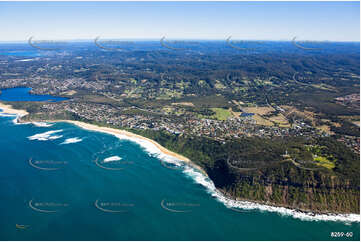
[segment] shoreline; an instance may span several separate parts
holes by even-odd
[[[98,125],[86,123],[81,121],[69,120],[36,120],[43,122],[63,122],[70,123],[84,129],[92,131],[106,133],[115,136],[119,135],[123,135],[130,139],[136,139],[148,142],[155,146],[160,152],[175,159],[175,160],[183,162],[201,171],[204,175],[208,177],[208,174],[198,165],[192,162],[191,160],[184,156],[169,150],[153,140],[142,136],[137,134],[135,134],[125,130],[113,128],[98,126]],[[7,105],[0,102],[0,109],[4,110],[0,113],[5,114],[15,114],[19,116],[19,118],[23,117],[29,114],[26,110],[13,109],[11,105]],[[35,122],[34,120],[29,122]]]
[[[83,129],[97,132],[106,133],[114,136],[120,139],[119,135],[124,136],[128,139],[138,143],[136,140],[149,142],[157,148],[161,153],[173,158],[177,161],[185,162],[191,169],[195,169],[193,173],[199,173],[205,177],[201,181],[193,177],[196,181],[198,183],[204,186],[208,192],[227,207],[239,208],[249,210],[253,210],[257,209],[261,211],[276,212],[280,214],[286,214],[298,219],[305,220],[339,221],[346,222],[360,222],[360,214],[332,213],[304,210],[295,208],[278,206],[274,204],[268,204],[261,201],[249,201],[245,199],[235,199],[227,195],[224,191],[216,188],[206,172],[199,166],[186,157],[169,150],[162,146],[154,140],[132,133],[128,131],[114,128],[104,127],[79,121],[71,120],[39,120],[35,121],[30,121],[25,123],[44,122],[48,122],[52,123],[63,122],[72,124]],[[11,105],[6,105],[0,102],[0,108],[4,111],[0,111],[0,114],[8,114],[17,115],[16,120],[20,123],[18,119],[30,113],[25,110],[21,110],[13,109]],[[203,180],[208,178],[211,182],[209,183]]]
[[[14,109],[11,105],[3,104],[5,103],[0,102],[0,109],[3,111],[1,112],[0,113],[5,114],[15,114],[20,116],[18,117],[22,117],[28,115],[29,113],[25,110]]]
[[[41,120],[44,122],[64,122],[72,124],[84,129],[87,130],[98,132],[105,133],[115,136],[121,135],[125,136],[131,140],[133,139],[137,139],[139,140],[148,142],[155,146],[160,152],[175,159],[176,161],[180,161],[185,163],[201,171],[204,175],[208,176],[204,170],[199,166],[191,161],[191,160],[184,156],[169,150],[153,140],[131,132],[125,130],[113,128],[98,126],[98,125],[86,123],[81,121],[69,120]]]

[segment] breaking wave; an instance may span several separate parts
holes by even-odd
[[[49,123],[45,122],[32,122],[32,124],[38,127],[50,127],[54,125],[54,124]]]
[[[3,117],[16,117],[16,114],[0,113],[0,116]],[[0,108],[0,110],[1,110],[1,109]]]
[[[118,156],[113,156],[109,157],[103,160],[104,163],[108,162],[117,161],[123,160],[122,159],[122,158]]]
[[[290,216],[294,218],[309,221],[339,221],[348,224],[352,222],[360,222],[360,215],[356,214],[320,214],[309,212],[303,212],[288,208],[266,205],[254,202],[242,201],[238,201],[231,199],[227,198],[224,194],[217,190],[213,182],[207,177],[199,171],[192,167],[188,166],[183,170],[183,173],[192,178],[196,183],[200,184],[206,188],[207,192],[219,201],[229,208],[237,208],[247,210],[257,210],[271,212],[275,212],[283,216]]]
[[[186,164],[182,173],[190,177],[197,183],[205,187],[207,192],[213,197],[223,204],[228,208],[237,208],[247,210],[255,210],[271,212],[275,212],[283,216],[290,216],[294,218],[309,221],[339,221],[348,224],[352,222],[360,222],[360,214],[320,214],[309,212],[304,212],[289,208],[266,205],[254,202],[242,201],[238,201],[228,198],[216,188],[213,182],[199,170]],[[153,144],[149,141],[134,137],[130,137],[125,135],[116,134],[109,132],[105,132],[117,137],[118,138],[132,141],[140,145],[147,153],[156,157],[168,163],[171,163],[177,166],[183,166],[185,163],[172,156],[165,154]]]
[[[58,133],[64,131],[62,130],[51,130],[53,131],[49,131],[42,133],[37,134],[27,137],[30,140],[34,140],[43,141],[59,139],[60,138],[64,136],[60,135],[54,135],[52,134]]]
[[[31,122],[19,122],[18,119],[22,116],[16,115],[14,119],[13,118],[13,123],[17,125],[31,124]]]
[[[73,137],[75,138],[69,138],[65,140],[65,141],[60,144],[60,145],[64,145],[68,144],[77,143],[82,141],[82,139],[77,137]]]
[[[110,132],[104,131],[100,131],[100,132],[109,134],[114,136],[121,140],[128,140],[138,144],[139,145],[149,154],[162,160],[170,163],[177,164],[181,161],[180,160],[172,156],[168,155],[164,153],[155,145],[151,142],[144,139],[139,138],[135,137],[131,137],[126,135],[121,134],[117,134]]]

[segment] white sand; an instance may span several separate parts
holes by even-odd
[[[0,103],[0,108],[2,111],[0,113],[5,114],[15,114],[20,116],[21,117],[26,115],[29,113],[25,110],[21,110],[13,109],[11,105],[6,105],[2,103]]]

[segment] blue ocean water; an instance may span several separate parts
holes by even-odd
[[[26,50],[22,51],[0,51],[0,55],[12,56],[23,57],[36,57],[41,56],[41,53],[39,51],[35,50],[29,50],[25,51]]]
[[[29,93],[31,89],[32,88],[23,87],[20,87],[16,88],[2,89],[0,95],[0,100],[5,101],[42,101],[55,102],[60,101],[67,100],[67,98],[48,95],[39,95],[31,94]]]
[[[331,232],[353,232],[352,237],[343,237],[344,240],[360,240],[360,223],[353,223],[322,221],[305,221],[277,213],[257,210],[232,210],[213,197],[206,187],[196,182],[195,177],[183,169],[170,169],[163,165],[160,158],[149,149],[145,148],[134,142],[98,132],[88,131],[67,123],[56,123],[52,125],[14,124],[13,117],[0,117],[0,240],[332,240]]]

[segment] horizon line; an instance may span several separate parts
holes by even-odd
[[[257,41],[280,42],[294,42],[292,41],[299,42],[305,41],[312,42],[340,42],[338,43],[346,42],[350,42],[360,43],[360,40],[320,40],[302,39],[298,39],[294,40],[295,37],[294,37],[290,39],[245,39],[235,38],[230,41]],[[198,38],[165,38],[165,40],[169,40],[176,41],[174,40],[191,41],[227,41],[230,36],[228,37],[223,39],[219,38],[201,39],[203,38],[196,39]],[[160,38],[104,38],[99,40],[115,40],[124,41],[129,40],[136,41],[160,41],[166,36],[164,36]],[[92,39],[87,38],[81,39],[83,38],[76,39],[78,38],[72,39],[43,39],[33,40],[36,41],[56,41],[79,42],[94,42],[97,37],[93,38],[90,38]],[[27,38],[29,39],[23,40],[0,40],[0,43],[28,43],[31,37]]]

